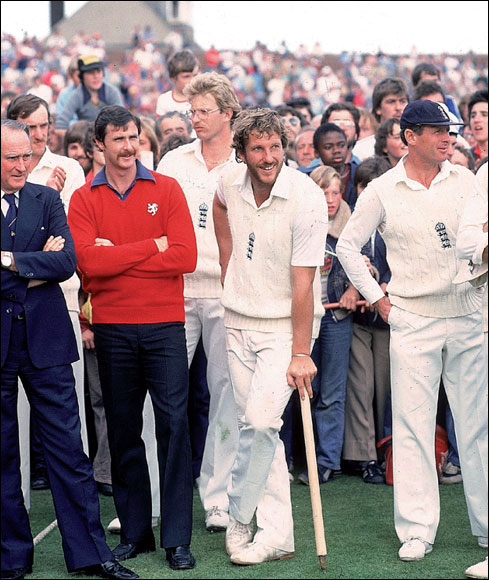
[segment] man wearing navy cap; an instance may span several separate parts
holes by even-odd
[[[433,549],[440,514],[437,471],[435,461],[434,441],[439,384],[442,377],[454,418],[471,529],[481,547],[487,544],[487,388],[483,373],[482,288],[475,288],[469,283],[457,285],[452,283],[461,264],[456,255],[457,231],[463,207],[479,188],[476,178],[470,171],[447,161],[449,145],[449,126],[454,124],[441,104],[424,100],[413,102],[406,107],[400,120],[402,141],[408,146],[408,153],[396,166],[369,184],[357,202],[356,208],[338,241],[337,253],[352,283],[391,327],[391,382],[392,394],[395,528],[401,543],[399,558],[404,561],[420,560]],[[392,277],[385,294],[369,272],[359,251],[378,227],[386,244]],[[485,569],[479,577],[487,579],[487,559]]]
[[[114,86],[104,81],[104,75],[105,63],[101,61],[99,57],[95,55],[83,55],[78,60],[78,66],[79,76],[81,84],[72,92],[60,116],[56,119],[55,128],[58,134],[63,138],[75,113],[79,120],[95,121],[100,110],[104,107],[110,105],[123,105],[122,98],[119,90]]]

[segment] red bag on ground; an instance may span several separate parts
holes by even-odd
[[[436,426],[435,439],[435,457],[438,477],[439,477],[447,460],[448,452],[448,440],[446,432],[444,428],[437,424]],[[377,443],[377,448],[383,448],[385,457],[385,482],[389,485],[393,485],[393,469],[392,446],[392,437],[391,435],[384,438]]]

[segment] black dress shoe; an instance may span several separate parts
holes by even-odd
[[[91,575],[95,575],[104,578],[124,580],[133,580],[139,578],[137,574],[130,570],[124,567],[115,560],[111,560],[85,569],[85,571]]]
[[[195,560],[190,551],[190,546],[185,545],[175,547],[166,549],[166,558],[169,562],[170,567],[174,570],[178,570],[191,569],[195,567]]]
[[[153,543],[139,544],[131,543],[125,544],[121,543],[112,551],[114,555],[114,559],[118,562],[133,558],[142,553],[147,553],[155,551],[155,544],[153,539]]]
[[[105,496],[113,496],[113,492],[112,485],[110,484],[97,482],[96,481],[97,485],[98,492]]]
[[[25,575],[32,572],[32,568],[17,568],[19,569],[6,570],[2,570],[0,574],[1,580],[24,580]]]

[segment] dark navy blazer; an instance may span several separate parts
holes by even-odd
[[[25,313],[28,351],[33,365],[40,369],[72,363],[79,359],[73,328],[64,297],[59,283],[71,277],[76,269],[76,258],[73,240],[67,224],[66,214],[58,192],[50,187],[26,183],[19,193],[19,202],[16,235],[11,236],[5,217],[1,213],[1,250],[13,252],[18,273],[2,268],[1,273],[1,365],[3,366],[8,351],[14,303],[22,305]],[[41,251],[50,235],[64,237],[65,241],[64,249],[60,251]],[[29,280],[47,280],[44,284],[28,289]]]

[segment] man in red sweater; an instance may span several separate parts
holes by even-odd
[[[188,375],[184,321],[183,274],[195,270],[197,254],[194,230],[184,194],[176,180],[146,169],[138,160],[140,121],[124,107],[110,105],[100,112],[95,122],[95,142],[105,155],[105,168],[88,184],[78,189],[72,197],[68,218],[73,237],[84,289],[91,294],[94,330],[112,461],[112,482],[115,505],[121,524],[121,544],[113,551],[117,560],[122,561],[156,549],[151,525],[152,509],[150,483],[144,445],[141,437],[143,404],[148,390],[154,407],[158,452],[161,498],[161,546],[166,549],[166,557],[172,569],[192,569],[196,563],[190,551],[193,484],[187,413]]]

